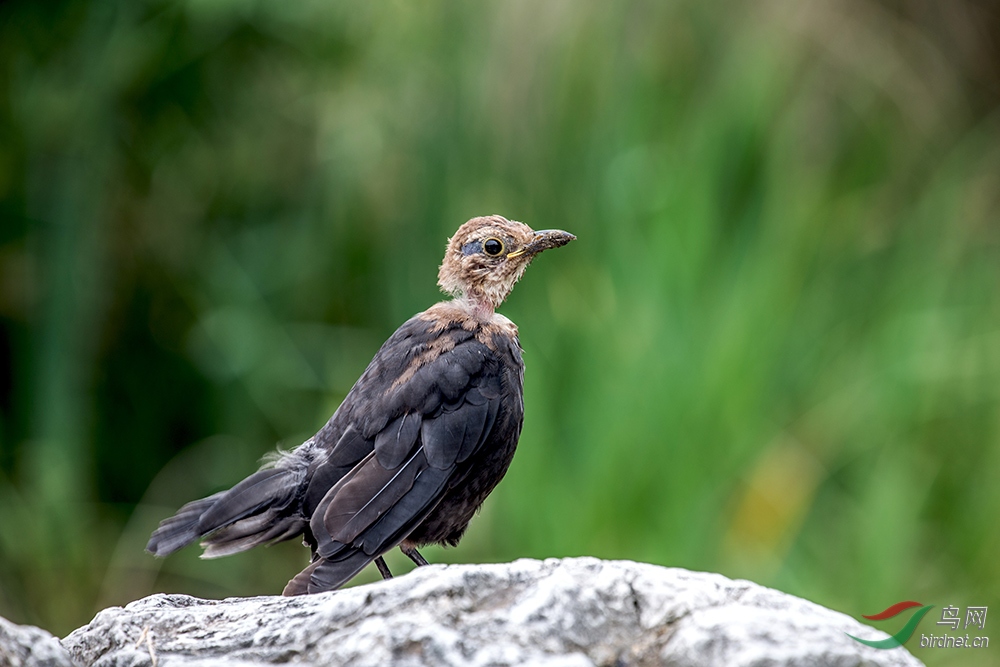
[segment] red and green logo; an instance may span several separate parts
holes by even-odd
[[[876,615],[863,615],[864,618],[875,621],[879,621],[892,618],[909,609],[919,608],[896,634],[886,639],[880,640],[867,640],[856,637],[847,633],[849,637],[861,643],[874,648],[883,649],[892,649],[903,645],[910,639],[919,623],[922,619],[933,606],[913,601],[905,601],[894,604]]]

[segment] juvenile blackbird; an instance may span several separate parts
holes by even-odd
[[[301,535],[312,551],[312,562],[285,586],[285,596],[338,589],[374,560],[384,578],[392,576],[381,556],[396,546],[419,566],[427,563],[415,548],[434,543],[457,545],[477,509],[507,472],[523,423],[523,360],[515,324],[496,311],[537,253],[569,243],[576,237],[561,230],[532,231],[527,225],[495,215],[468,220],[448,242],[437,284],[454,299],[436,304],[403,324],[383,345],[327,424],[312,438],[227,490],[188,504],[160,523],[145,549],[156,556],[166,556],[202,537],[203,558],[224,556]]]

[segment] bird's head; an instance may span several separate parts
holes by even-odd
[[[439,273],[438,283],[443,291],[470,302],[476,309],[490,313],[505,300],[534,257],[544,250],[562,246],[575,239],[575,235],[559,230],[534,231],[524,223],[508,220],[498,215],[474,218],[463,224],[449,241]]]

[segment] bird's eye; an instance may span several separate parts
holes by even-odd
[[[501,254],[504,250],[504,244],[500,239],[494,238],[488,238],[483,243],[483,250],[487,255],[495,257]]]

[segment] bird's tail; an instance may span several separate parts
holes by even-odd
[[[173,516],[163,520],[148,542],[146,550],[155,556],[164,557],[203,537],[204,558],[221,557],[246,550],[255,546],[289,539],[301,533],[308,523],[295,506],[305,474],[304,469],[272,468],[260,471],[248,477],[229,490],[186,504]]]

